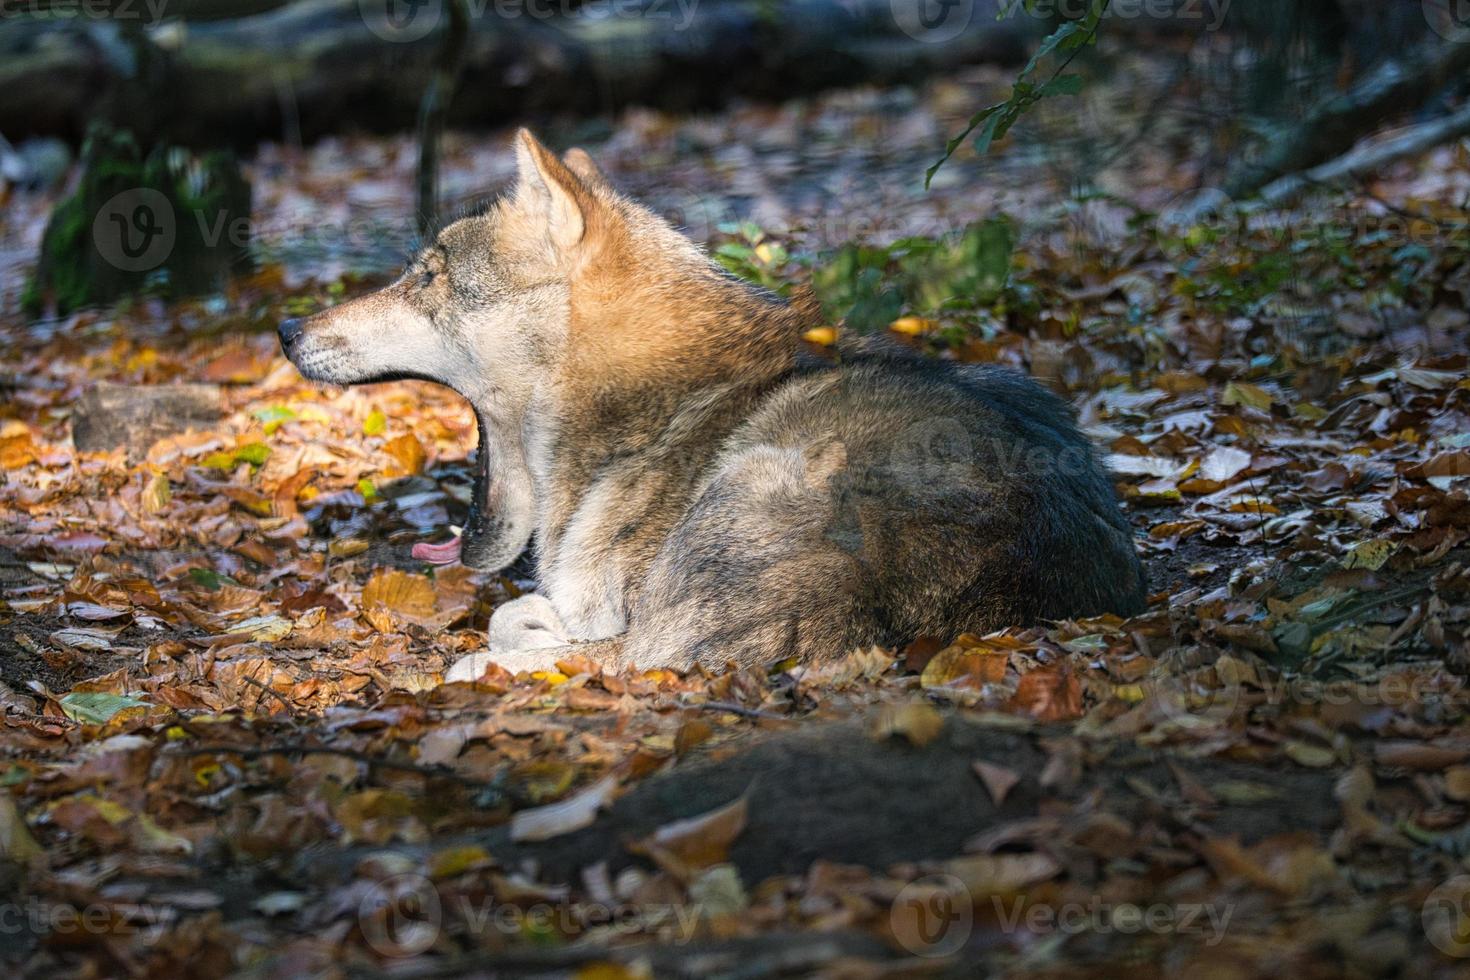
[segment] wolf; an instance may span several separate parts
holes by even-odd
[[[575,148],[560,158],[524,129],[514,137],[518,176],[510,193],[443,228],[394,284],[278,328],[283,351],[306,378],[337,385],[420,378],[450,386],[473,406],[479,431],[472,510],[459,539],[414,547],[415,557],[498,571],[532,546],[539,589],[493,610],[487,651],[462,658],[446,673],[447,680],[475,680],[495,661],[513,671],[543,669],[575,652],[611,669],[821,663],[856,649],[1105,612],[1131,615],[1145,608],[1145,577],[1111,482],[1065,403],[1022,374],[994,366],[962,366],[868,343],[841,346],[835,358],[812,353],[800,338],[816,321],[812,309],[732,277],[668,223],[619,193],[586,153]]]

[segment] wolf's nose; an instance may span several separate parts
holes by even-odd
[[[303,321],[298,318],[291,318],[281,322],[278,327],[278,334],[283,348],[289,348],[301,334],[303,329]]]

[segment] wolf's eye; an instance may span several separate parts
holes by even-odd
[[[435,280],[436,274],[433,270],[426,270],[419,275],[418,285],[422,288],[428,286]]]

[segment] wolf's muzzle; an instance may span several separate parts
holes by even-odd
[[[282,321],[278,327],[278,334],[283,351],[289,356],[292,348],[303,332],[303,319],[293,318]]]

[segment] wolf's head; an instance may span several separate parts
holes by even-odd
[[[686,269],[707,263],[693,245],[651,213],[617,195],[585,152],[574,149],[560,160],[524,129],[515,138],[519,177],[513,191],[477,214],[451,222],[414,258],[394,284],[304,319],[283,321],[279,329],[283,350],[306,378],[330,383],[352,384],[409,377],[445,383],[478,404],[519,403],[529,380],[541,374],[565,347],[570,327],[573,291],[625,292],[626,280],[608,289],[599,288],[653,255],[663,262],[679,258]]]
[[[573,149],[561,160],[523,129],[514,138],[519,173],[513,190],[479,213],[451,222],[418,254],[395,282],[376,292],[278,327],[283,350],[306,378],[340,385],[413,378],[443,383],[465,396],[475,408],[481,433],[480,468],[474,509],[464,537],[464,561],[483,568],[509,564],[528,541],[534,507],[522,433],[571,387],[595,387],[618,370],[673,375],[666,364],[687,341],[688,309],[721,305],[688,300],[730,284],[695,245],[649,211],[617,194],[585,152]]]

